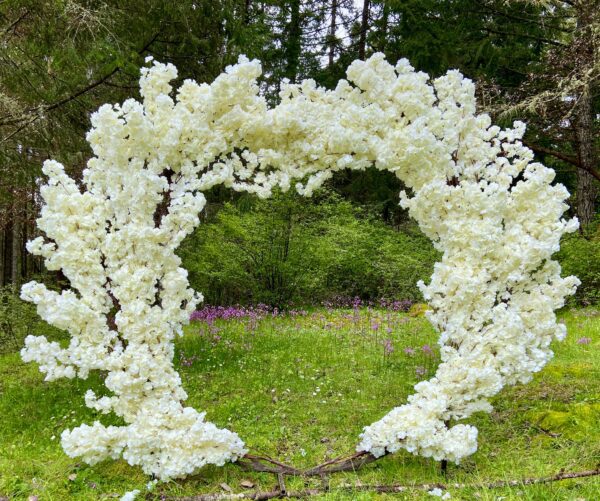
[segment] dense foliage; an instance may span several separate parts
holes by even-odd
[[[40,328],[35,328],[41,326],[45,327],[48,325],[41,321],[32,306],[20,300],[14,293],[11,287],[0,288],[0,353],[5,353],[17,350],[23,343],[26,336],[35,333],[42,333]]]
[[[377,211],[351,203],[326,188],[309,200],[294,194],[279,194],[274,199],[260,200],[245,198],[209,209],[208,215],[190,237],[184,241],[180,254],[190,274],[190,283],[196,290],[203,291],[208,304],[240,304],[263,303],[282,307],[291,303],[305,306],[318,304],[332,297],[356,297],[369,300],[386,298],[422,300],[422,296],[416,285],[419,280],[428,281],[439,255],[417,226],[409,222],[394,227],[381,221]],[[582,282],[569,302],[574,305],[590,305],[600,302],[600,235],[595,224],[585,232],[566,236],[561,243],[561,250],[555,256],[565,275],[576,275]]]
[[[190,271],[190,283],[196,290],[205,291],[205,301],[210,304],[259,303],[284,306],[290,302],[303,305],[318,303],[336,296],[357,297],[364,299],[394,298],[414,300],[423,299],[416,285],[419,280],[427,281],[433,272],[433,265],[439,254],[417,227],[409,224],[400,229],[394,229],[380,221],[377,217],[326,191],[308,200],[293,194],[281,194],[275,198],[254,202],[250,206],[226,204],[211,221],[201,225],[185,243],[182,252],[185,267]]]
[[[556,258],[561,264],[564,274],[572,274],[578,277],[581,282],[572,301],[575,304],[584,305],[597,304],[600,300],[600,233],[597,232],[584,235],[578,234],[566,236],[561,245],[561,251],[557,253]]]

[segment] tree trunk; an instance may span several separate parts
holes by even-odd
[[[361,25],[359,40],[358,55],[359,60],[365,60],[366,52],[366,42],[367,32],[369,28],[369,22],[370,0],[364,0],[363,3]]]
[[[284,76],[288,78],[291,82],[296,82],[299,70],[299,65],[301,50],[301,40],[300,11],[300,0],[293,0],[290,2],[291,16],[287,31],[287,40],[285,48],[286,56],[286,66]]]
[[[581,167],[577,171],[577,213],[582,231],[594,220],[596,200],[598,193],[598,186],[590,171],[597,169],[598,165],[595,147],[594,128],[594,107],[590,83],[586,82],[574,110],[574,124],[577,141],[578,155]],[[593,11],[592,1],[588,4],[583,2],[577,5],[577,30],[582,40],[590,40],[582,47],[581,56],[584,60],[594,60],[595,56],[591,31]]]
[[[36,213],[35,196],[37,189],[35,182],[35,178],[31,178],[30,187],[27,200],[27,211],[25,215],[25,221],[24,225],[22,250],[25,254],[25,261],[24,280],[28,281],[33,274],[36,273],[36,256],[26,251],[26,247],[28,240],[33,238],[36,232]]]
[[[328,67],[331,68],[334,63],[335,50],[336,36],[336,28],[338,0],[332,0],[331,13],[331,19],[329,35],[329,50]]]
[[[5,253],[6,237],[6,233],[5,228],[0,228],[0,287],[3,287],[5,284]]]
[[[387,45],[388,32],[389,14],[389,7],[387,2],[384,2],[383,7],[381,30],[379,51],[384,53]]]
[[[245,26],[250,24],[250,16],[251,0],[245,0],[244,5],[244,14],[243,18]]]
[[[14,291],[17,293],[20,287],[21,275],[21,264],[20,260],[21,256],[21,226],[18,215],[15,213],[12,228],[12,235],[11,270],[11,281]]]
[[[589,87],[587,87],[581,96],[575,112],[575,126],[578,144],[578,152],[580,163],[580,167],[577,171],[577,213],[582,229],[583,229],[593,221],[595,214],[596,199],[598,194],[598,187],[595,179],[589,171],[597,168],[597,160],[595,152],[594,136],[593,131],[593,110]]]
[[[4,263],[4,284],[6,285],[10,284],[11,280],[11,268],[12,260],[11,256],[12,252],[12,223],[9,222],[5,225],[4,230],[4,251],[3,255]]]

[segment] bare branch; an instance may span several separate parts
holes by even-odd
[[[542,27],[548,29],[559,31],[567,33],[571,33],[574,31],[572,29],[564,28],[557,26],[550,26],[543,22],[534,18],[515,15],[515,14],[496,9],[485,0],[477,0],[477,3],[487,10],[488,12],[492,12],[506,18],[522,22],[527,24],[531,24]]]
[[[54,110],[74,100],[106,82],[114,75],[121,70],[121,66],[116,66],[112,71],[86,86],[76,91],[70,95],[58,101],[51,104],[39,106],[35,108],[28,110],[21,116],[0,122],[0,126],[12,125],[16,125],[24,123],[26,128],[31,122],[30,117],[33,115],[39,117],[45,112]],[[146,51],[157,38],[160,33],[156,33],[141,49],[137,51],[140,54]],[[19,131],[23,129],[25,127],[21,127]]]
[[[489,33],[491,33],[505,36],[520,37],[530,39],[538,41],[552,45],[562,47],[568,47],[568,45],[558,41],[552,40],[542,37],[540,37],[523,33],[517,33],[507,32],[490,28],[485,28],[483,29]]]
[[[3,29],[3,34],[6,34],[16,27],[18,24],[28,16],[30,12],[29,10],[25,10],[23,14],[20,16],[7,27]]]
[[[600,181],[600,173],[598,170],[591,168],[584,168],[580,161],[576,157],[568,155],[562,153],[548,148],[523,141],[523,144],[528,147],[533,151],[537,153],[546,154],[553,156],[578,168],[590,173],[593,177]]]
[[[581,164],[577,158],[577,157],[565,154],[558,151],[535,144],[525,141],[522,143],[533,151],[537,153],[550,155],[572,165],[576,167],[581,168]]]
[[[105,82],[109,79],[121,69],[118,65],[111,72],[85,87],[61,100],[57,102],[47,106],[42,109],[45,111],[50,111],[59,107],[71,101],[95,88]],[[157,33],[137,52],[140,54],[144,52],[157,38],[160,35]]]
[[[481,484],[449,483],[441,483],[393,485],[343,485],[335,488],[342,491],[353,492],[398,493],[415,490],[428,491],[437,488],[446,490],[451,489],[467,489],[479,488],[492,489],[541,484],[571,479],[591,477],[600,475],[600,468],[593,470],[566,473],[562,471],[554,476],[537,478],[528,478],[517,480],[506,480]],[[321,495],[327,492],[326,487],[314,488],[297,491],[287,491],[279,482],[277,487],[271,491],[257,491],[237,493],[215,493],[184,497],[167,497],[161,496],[161,499],[169,499],[175,501],[225,501],[245,499],[260,500],[283,498],[303,498]]]

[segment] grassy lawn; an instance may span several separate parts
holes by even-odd
[[[238,432],[252,452],[268,455],[299,467],[307,467],[354,450],[362,427],[383,416],[391,407],[403,403],[415,382],[432,375],[438,362],[435,333],[424,318],[386,310],[329,310],[324,308],[297,315],[192,323],[177,344],[177,363],[192,406],[206,411],[209,420]],[[449,489],[453,499],[595,500],[600,498],[600,477],[490,490],[480,486],[490,481],[552,475],[564,469],[570,472],[595,468],[600,462],[600,310],[586,309],[561,313],[570,334],[565,342],[555,344],[556,358],[528,385],[505,389],[494,401],[495,411],[490,415],[479,415],[470,421],[480,429],[479,451],[459,466],[450,465],[446,479],[441,475],[439,463],[400,452],[363,468],[357,473],[342,473],[329,477],[331,491],[322,499],[435,499],[420,491],[388,496],[339,490],[340,485],[399,483],[460,482],[476,485],[471,489]],[[35,364],[24,364],[17,353],[0,355],[0,499],[26,499],[34,494],[41,500],[117,498],[129,489],[144,489],[149,478],[123,461],[108,461],[91,467],[68,457],[61,450],[59,439],[61,430],[98,419],[110,424],[111,420],[84,406],[83,395],[87,389],[101,386],[98,375],[88,379],[45,383]],[[207,467],[193,478],[157,485],[153,492],[170,496],[183,496],[209,492],[225,492],[221,484],[226,484],[235,492],[243,492],[242,480],[250,480],[258,489],[271,490],[277,481],[272,475],[245,472],[233,464],[222,468]],[[321,479],[288,478],[287,485],[290,490],[321,486]]]

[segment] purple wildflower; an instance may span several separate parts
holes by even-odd
[[[431,347],[427,344],[422,346],[422,350],[425,354],[430,356],[433,355],[433,351]]]
[[[197,358],[195,355],[188,358],[186,358],[182,353],[180,356],[181,365],[186,367],[190,367]]]
[[[392,339],[389,339],[389,338],[384,341],[384,351],[385,355],[390,355],[394,352],[394,348]]]
[[[239,305],[231,306],[212,306],[208,305],[199,310],[194,311],[190,316],[190,321],[199,321],[204,322],[210,325],[216,320],[242,319],[261,320],[267,316],[278,317],[286,315],[286,311],[282,311],[277,308],[272,308],[264,304],[259,304],[255,306],[244,307]],[[287,314],[294,316],[306,315],[308,313],[303,310],[290,310]]]

